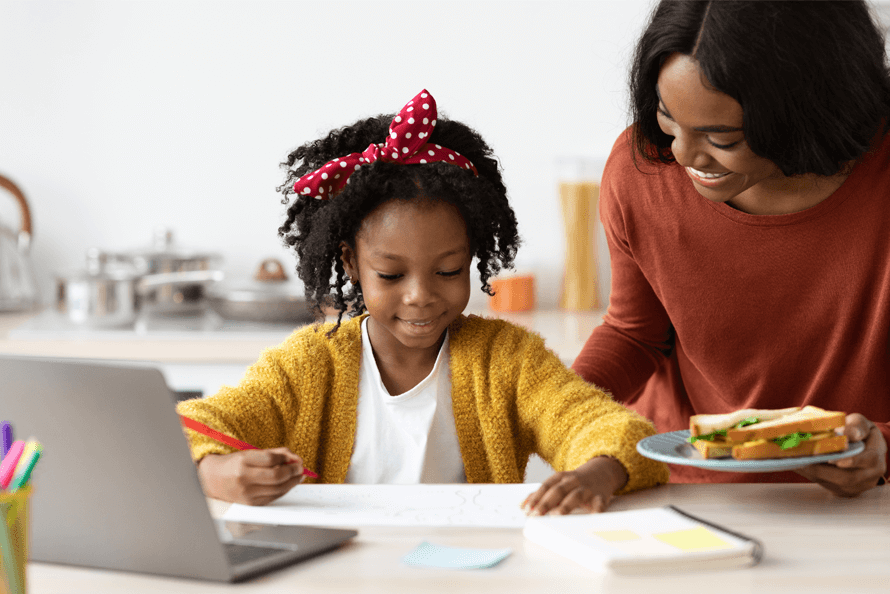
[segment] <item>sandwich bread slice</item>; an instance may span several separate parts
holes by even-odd
[[[844,426],[846,414],[842,412],[829,411],[813,406],[781,409],[745,409],[731,413],[695,415],[690,418],[690,441],[705,458],[715,458],[730,457],[741,460],[808,456],[843,451],[847,446],[847,438],[834,430]]]

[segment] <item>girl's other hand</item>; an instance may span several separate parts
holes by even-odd
[[[886,460],[887,444],[881,432],[874,424],[858,412],[846,416],[844,433],[851,442],[864,440],[865,449],[858,455],[826,463],[816,464],[795,471],[810,480],[821,485],[838,496],[853,497],[877,485],[879,481],[887,472]]]
[[[549,513],[561,515],[570,513],[577,509],[589,513],[606,511],[614,493],[626,484],[628,477],[626,471],[621,463],[610,457],[601,456],[592,459],[583,465],[572,471],[555,473],[542,483],[541,487],[524,501],[521,507],[530,516],[545,515]]]
[[[285,494],[303,480],[303,460],[285,447],[263,450],[245,450],[226,455],[208,455],[201,459],[198,465],[198,473],[206,496],[225,501],[250,505],[265,505]]]

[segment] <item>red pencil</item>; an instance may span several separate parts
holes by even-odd
[[[222,443],[241,450],[258,449],[257,447],[211,428],[206,425],[185,416],[179,415],[183,426],[205,435]],[[308,469],[304,468],[303,475],[313,478],[318,478],[317,474]],[[288,462],[289,464],[295,462]]]

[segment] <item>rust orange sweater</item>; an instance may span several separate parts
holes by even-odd
[[[641,165],[646,173],[636,170],[625,135],[621,135],[607,163],[600,195],[600,215],[610,247],[612,278],[610,305],[602,326],[595,330],[572,367],[584,378],[604,388],[654,422],[659,433],[688,428],[688,416],[698,413],[723,413],[742,408],[776,408],[810,405],[864,415],[879,427],[890,444],[890,156],[890,135],[884,137],[872,152],[863,157],[841,187],[823,202],[802,212],[773,216],[750,215],[703,198],[679,165]],[[703,482],[804,481],[797,473],[730,474],[671,465],[672,482]]]

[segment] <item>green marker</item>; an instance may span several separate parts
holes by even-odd
[[[14,492],[26,484],[30,478],[30,476],[42,452],[42,448],[41,444],[35,442],[35,446],[28,459],[20,461],[21,467],[20,472],[16,472],[15,476],[13,477],[9,487],[9,492]]]

